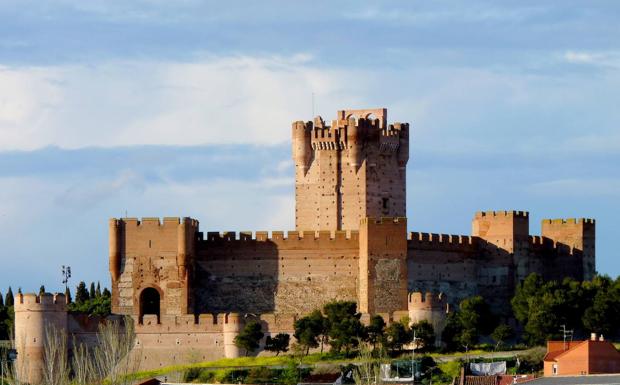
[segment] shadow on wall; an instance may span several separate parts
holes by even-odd
[[[208,233],[208,239],[199,243],[195,264],[194,283],[192,289],[196,313],[219,313],[228,312],[251,313],[270,313],[275,311],[275,297],[277,289],[279,272],[278,246],[270,240],[242,239],[237,240],[219,236],[219,233]]]

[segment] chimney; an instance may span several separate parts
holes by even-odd
[[[591,341],[595,341],[597,340],[597,336],[596,333],[591,333]]]
[[[605,341],[603,335],[601,334],[599,338],[599,341]]]

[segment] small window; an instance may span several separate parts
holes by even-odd
[[[383,209],[388,209],[389,199],[387,198],[382,198],[382,205]]]
[[[553,364],[552,370],[552,374],[554,375],[558,375],[557,374],[558,367],[557,364]]]

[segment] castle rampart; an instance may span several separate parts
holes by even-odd
[[[529,235],[529,213],[525,211],[480,211],[473,216],[471,236],[406,231],[406,167],[409,157],[409,123],[388,123],[386,108],[361,110],[340,110],[329,126],[320,116],[309,122],[297,121],[292,124],[292,154],[295,165],[295,231],[218,231],[200,232],[198,220],[190,218],[114,218],[109,221],[109,264],[112,286],[112,309],[115,316],[130,315],[134,321],[142,368],[146,369],[187,362],[190,358],[207,360],[241,355],[233,340],[248,319],[259,320],[267,336],[282,332],[292,334],[295,319],[336,300],[356,301],[364,321],[380,313],[389,324],[408,316],[414,321],[425,319],[434,324],[437,337],[442,333],[446,311],[468,296],[483,295],[497,314],[507,310],[516,285],[533,271],[548,279],[590,279],[595,271],[595,220],[586,219],[563,219],[543,220],[541,235]],[[67,316],[62,297],[25,295],[16,301],[16,319],[21,357],[40,361],[45,323],[65,326],[71,335],[85,341],[94,337],[96,321],[75,315]]]

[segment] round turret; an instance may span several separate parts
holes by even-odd
[[[445,294],[441,293],[437,294],[429,292],[425,293],[415,292],[409,293],[409,302],[408,304],[409,316],[412,322],[416,323],[422,320],[425,320],[432,324],[436,338],[435,345],[439,346],[441,342],[441,334],[445,327],[449,306]]]
[[[120,225],[120,221],[116,219],[109,219],[109,270],[111,274],[112,280],[114,283],[118,280],[120,273],[120,265],[121,261],[120,250],[120,240],[121,236],[120,233],[121,229]]]
[[[22,376],[30,383],[40,383],[42,376],[44,350],[46,331],[52,328],[63,331],[67,331],[67,308],[65,294],[54,294],[46,293],[39,295],[29,294],[18,294],[15,299],[14,309],[15,313],[15,346],[18,351],[17,362],[17,374]]]
[[[297,121],[292,124],[292,145],[293,159],[297,168],[301,170],[305,173],[309,167],[311,155],[311,129],[302,121]]]
[[[241,314],[237,313],[228,313],[225,317],[225,321],[223,326],[224,344],[224,352],[226,358],[236,358],[241,356],[241,349],[235,345],[234,340],[239,334],[243,330],[244,324],[244,318]]]

